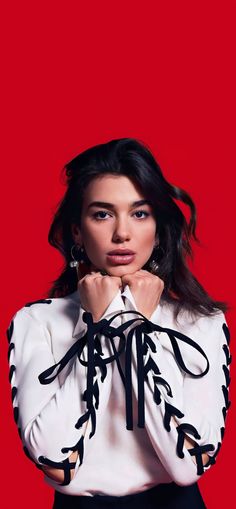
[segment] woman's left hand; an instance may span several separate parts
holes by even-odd
[[[138,311],[142,313],[145,317],[149,319],[159,303],[164,287],[164,283],[162,279],[148,271],[140,269],[140,270],[134,273],[121,276],[123,287],[128,284],[135,301]]]

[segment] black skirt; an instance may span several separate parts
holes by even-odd
[[[134,509],[206,509],[206,508],[197,483],[187,486],[180,486],[172,482],[173,483],[160,484],[150,489],[137,493],[124,496],[95,495],[93,496],[77,496],[65,495],[55,490],[55,495],[53,509]]]

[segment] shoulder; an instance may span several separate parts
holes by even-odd
[[[159,324],[163,327],[171,329],[178,332],[194,341],[205,353],[212,360],[217,357],[224,343],[229,342],[229,332],[225,315],[221,310],[217,311],[216,314],[207,316],[194,315],[185,310],[181,310],[176,321],[174,315],[174,306],[168,303],[161,303],[159,314]],[[184,340],[180,339],[178,342],[180,349],[188,356],[195,357],[196,355],[200,358],[196,350],[190,347]],[[167,347],[169,341],[165,334],[161,334],[160,341]]]
[[[185,309],[181,309],[176,320],[174,314],[175,309],[173,305],[169,303],[162,302],[160,308],[160,317],[162,321],[171,325],[178,330],[180,330],[184,333],[192,332],[194,335],[200,333],[210,333],[214,334],[216,330],[218,330],[222,328],[225,323],[227,325],[226,317],[221,310],[217,310],[215,314],[207,315],[202,315],[191,313]]]
[[[26,302],[22,307],[15,311],[14,315],[12,316],[10,326],[16,321],[26,323],[33,319],[41,324],[46,326],[55,323],[59,324],[59,322],[66,320],[76,320],[80,303],[78,292],[75,292],[64,297],[56,298],[43,298]]]

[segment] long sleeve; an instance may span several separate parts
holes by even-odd
[[[64,470],[64,479],[62,486],[70,483],[71,479],[70,471],[75,468],[75,474],[83,461],[86,441],[95,435],[98,410],[102,414],[106,407],[110,393],[112,382],[112,367],[104,362],[103,357],[109,358],[111,352],[99,330],[93,322],[89,329],[83,318],[86,313],[82,306],[78,306],[78,318],[75,327],[67,326],[67,317],[56,301],[43,300],[28,304],[14,315],[7,331],[7,336],[9,343],[9,362],[10,366],[9,379],[11,384],[14,415],[25,454],[40,468],[44,465]],[[102,318],[112,315],[113,309],[124,310],[124,304],[119,291],[104,313]],[[55,359],[54,350],[65,334],[69,340],[67,349],[63,346],[64,356]],[[79,451],[77,462],[70,462],[69,457],[73,451]],[[51,304],[51,312],[45,314],[41,311],[47,304]],[[40,320],[33,304],[38,310],[41,305]],[[120,325],[120,319],[116,319],[116,324]],[[54,335],[54,345],[52,339]]]
[[[230,405],[228,391],[230,381],[229,372],[229,366],[231,359],[229,348],[229,331],[223,314],[214,318],[204,318],[199,320],[199,325],[192,328],[192,336],[190,332],[190,344],[182,343],[174,338],[174,331],[168,333],[161,331],[150,332],[143,336],[142,342],[144,371],[147,377],[145,387],[145,426],[157,455],[174,482],[180,485],[187,485],[198,481],[199,477],[214,464],[223,439],[227,412]],[[137,375],[140,369],[140,362],[137,355],[137,346],[133,342],[132,351],[133,386],[137,400],[139,397],[137,379]],[[195,441],[196,445],[189,449],[185,447],[184,440],[187,436]],[[207,464],[203,465],[202,458],[202,453],[206,453],[210,456]],[[187,372],[183,373],[181,366],[183,359],[185,368]],[[197,351],[194,347],[198,348],[201,344],[201,350]]]
[[[69,462],[68,458],[73,450],[78,450],[81,462],[83,454],[83,442],[87,421],[78,427],[78,420],[86,411],[86,402],[82,399],[83,392],[86,388],[86,379],[84,369],[77,357],[72,359],[66,376],[63,382],[57,377],[49,384],[43,385],[39,380],[39,375],[55,363],[52,351],[50,333],[46,326],[31,314],[30,308],[22,308],[14,316],[8,329],[10,371],[9,376],[12,389],[12,397],[15,421],[27,456],[34,461],[39,468],[43,464],[64,470],[64,485],[70,483],[70,470],[75,467],[75,463]],[[75,342],[79,345],[80,338]]]

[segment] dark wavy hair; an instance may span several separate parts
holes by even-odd
[[[210,315],[227,310],[227,303],[215,301],[210,297],[188,267],[186,258],[193,257],[191,240],[199,241],[196,235],[196,208],[189,194],[182,189],[170,184],[164,177],[159,165],[148,147],[141,141],[131,138],[114,139],[87,149],[72,160],[63,169],[63,177],[67,186],[64,197],[59,203],[48,234],[48,240],[51,245],[60,251],[64,258],[65,264],[62,272],[52,285],[48,293],[49,297],[63,297],[77,290],[77,275],[75,269],[71,269],[69,265],[71,258],[71,248],[74,243],[71,230],[71,224],[75,223],[80,227],[81,215],[84,193],[87,186],[92,179],[107,174],[128,176],[141,190],[151,203],[156,220],[160,248],[153,251],[151,258],[156,260],[158,267],[156,274],[163,279],[165,285],[162,295],[162,299],[174,305],[174,314],[176,319],[180,310],[184,308],[195,315]],[[190,208],[190,218],[188,222],[176,202],[181,201]],[[149,270],[149,259],[143,268]]]

